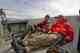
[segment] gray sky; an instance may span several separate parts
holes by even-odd
[[[45,16],[46,14],[50,14],[51,16],[55,16],[59,14],[68,15],[78,15],[78,9],[80,8],[79,3],[80,1],[78,0],[0,0],[0,9],[1,7],[9,10],[5,10],[7,14],[8,19],[9,18],[13,17],[11,18],[17,18],[21,19],[28,18],[39,18]]]

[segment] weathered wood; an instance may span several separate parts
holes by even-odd
[[[58,35],[56,34],[51,34],[39,32],[35,32],[37,33],[34,33],[30,35],[29,34],[23,39],[25,40],[23,40],[26,47],[30,47],[32,49],[41,48],[46,47],[51,44],[50,43],[48,40],[50,38],[52,38],[54,40],[56,40],[52,42],[55,42],[56,41],[57,38],[58,40]],[[50,37],[50,36],[51,36],[52,37]],[[55,39],[55,37],[56,37],[56,38]]]

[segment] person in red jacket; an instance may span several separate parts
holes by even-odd
[[[67,17],[65,17],[61,15],[57,17],[54,18],[56,18],[56,22],[53,24],[49,30],[51,32],[60,32],[64,33],[64,41],[67,43],[72,42],[74,34],[73,28],[71,24],[70,24],[66,18]]]
[[[36,26],[38,29],[39,30],[43,32],[48,32],[48,19],[50,18],[49,15],[46,15],[44,20],[36,25]]]

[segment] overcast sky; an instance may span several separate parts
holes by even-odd
[[[80,1],[78,0],[0,0],[0,8],[4,8],[9,10],[5,10],[7,14],[7,17],[10,18],[17,18],[21,19],[28,18],[39,18],[45,16],[47,14],[49,14],[51,16],[55,16],[59,14],[68,15],[78,15],[78,11],[80,7],[80,2],[79,4]]]

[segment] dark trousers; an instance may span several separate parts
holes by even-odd
[[[79,27],[79,31],[78,34],[79,32],[78,37],[78,43],[77,47],[78,53],[80,53],[80,29]]]

